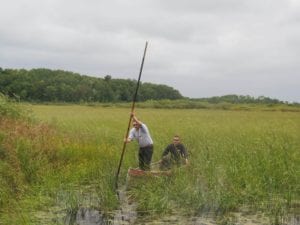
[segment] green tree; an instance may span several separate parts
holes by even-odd
[[[0,77],[0,91],[11,97],[19,97],[24,101],[53,101],[72,102],[91,101],[106,102],[131,101],[134,93],[137,81],[128,79],[113,79],[111,75],[107,75],[103,78],[97,78],[61,70],[53,70],[42,68],[27,70],[22,69],[18,70],[10,69],[1,70]],[[146,83],[141,85],[138,97],[139,102],[150,99],[175,99],[182,98],[181,94],[176,90],[165,85],[161,85]]]

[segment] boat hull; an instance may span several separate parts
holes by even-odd
[[[153,170],[149,171],[145,171],[143,170],[130,168],[129,170],[128,168],[128,175],[132,177],[136,177],[153,176],[169,176],[171,175],[171,171],[170,170],[166,171],[158,171],[160,170],[155,171]]]

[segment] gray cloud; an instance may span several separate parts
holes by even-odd
[[[69,0],[65,1],[51,0],[40,1],[36,0],[12,0],[2,4],[0,15],[0,66],[4,68],[28,68],[45,67],[55,69],[59,68],[94,76],[103,76],[110,73],[113,77],[137,79],[137,77],[145,41],[149,40],[149,45],[142,80],[146,82],[161,83],[173,86],[186,96],[193,97],[203,97],[227,94],[249,94],[255,96],[264,95],[290,101],[300,101],[300,94],[298,90],[300,85],[300,29],[300,3],[296,0],[268,0],[264,1],[252,0],[228,0],[224,1],[210,0],[201,1],[157,0],[113,0],[95,1]]]

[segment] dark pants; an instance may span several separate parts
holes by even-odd
[[[151,145],[144,147],[140,147],[138,157],[139,155],[139,168],[142,170],[150,170],[150,165],[152,157],[153,151],[153,145]]]

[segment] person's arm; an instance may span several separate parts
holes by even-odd
[[[128,137],[127,139],[125,136],[124,141],[124,142],[129,143],[133,140],[132,139]]]
[[[170,151],[170,145],[168,145],[165,149],[162,154],[162,158],[167,155],[168,155],[168,154]]]
[[[142,125],[142,121],[138,120],[138,118],[136,117],[134,112],[131,113],[131,114],[133,121],[134,121],[141,126]]]
[[[183,157],[185,160],[185,164],[188,165],[189,164],[188,157],[188,153],[184,145],[182,143],[182,151]]]
[[[134,139],[134,131],[135,130],[131,129],[127,138],[125,136],[124,141],[124,142],[129,143]]]

